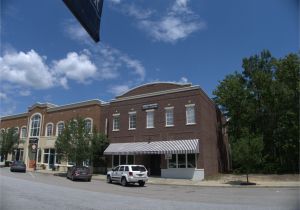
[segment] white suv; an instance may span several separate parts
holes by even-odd
[[[146,184],[144,183],[148,181],[147,169],[142,165],[120,165],[110,170],[112,171],[107,172],[107,181],[108,183],[112,183],[112,181],[116,181],[120,182],[123,186],[125,186],[129,183],[137,183],[141,186],[143,186]]]

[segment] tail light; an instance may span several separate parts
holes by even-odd
[[[129,172],[129,176],[133,176],[133,172]]]

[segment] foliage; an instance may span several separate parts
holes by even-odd
[[[300,59],[298,54],[289,54],[285,58],[279,59],[274,58],[269,51],[263,51],[260,55],[256,55],[243,59],[243,70],[240,74],[236,72],[227,76],[220,83],[214,92],[215,97],[214,99],[228,119],[228,134],[233,152],[232,156],[233,160],[233,168],[245,172],[244,164],[249,155],[256,156],[253,161],[260,159],[261,163],[252,165],[252,172],[282,173],[285,172],[299,172],[299,81]],[[252,154],[245,153],[243,149],[248,151],[246,141],[249,138],[251,142],[262,141],[262,144],[258,142],[256,150],[252,151]]]
[[[7,130],[1,130],[0,139],[0,155],[5,158],[3,159],[6,160],[9,153],[12,153],[15,147],[18,142],[18,134],[14,128],[10,128]]]
[[[66,160],[75,162],[75,164],[81,166],[85,160],[91,162],[95,160],[98,156],[102,154],[107,145],[107,140],[105,136],[101,134],[97,133],[95,127],[92,132],[86,128],[84,119],[80,118],[76,118],[71,120],[67,122],[63,131],[58,137],[55,143],[55,147],[57,152],[61,158]]]

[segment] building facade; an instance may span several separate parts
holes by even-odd
[[[20,139],[25,143],[20,143],[12,159],[23,159],[29,167],[33,167],[35,163],[46,165],[47,170],[52,164],[69,165],[57,162],[54,144],[58,134],[62,131],[64,122],[78,116],[85,118],[87,123],[97,127],[97,130],[107,135],[110,144],[104,153],[107,158],[107,167],[111,168],[120,164],[142,164],[146,166],[151,176],[155,176],[201,180],[206,176],[214,175],[221,172],[225,172],[230,169],[229,158],[229,146],[225,126],[225,121],[220,111],[211,100],[199,87],[188,84],[162,83],[151,83],[134,88],[112,100],[108,103],[104,103],[98,100],[94,100],[62,106],[58,106],[50,104],[36,104],[29,108],[27,113],[1,118],[1,129],[19,127]],[[37,152],[33,153],[32,145],[37,142]]]

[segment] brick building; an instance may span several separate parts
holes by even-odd
[[[33,167],[36,159],[37,165],[44,164],[49,168],[52,164],[63,165],[57,162],[54,147],[54,143],[58,133],[62,131],[64,122],[78,116],[83,117],[90,126],[96,126],[99,131],[105,133],[108,137],[110,144],[105,152],[108,168],[127,163],[144,164],[152,175],[164,177],[185,178],[201,180],[205,176],[212,175],[229,170],[229,147],[222,115],[211,100],[199,87],[188,84],[162,83],[152,83],[137,87],[112,100],[108,103],[104,103],[98,100],[94,100],[61,106],[49,104],[36,104],[29,108],[27,113],[5,117],[1,117],[1,130],[13,127],[18,127],[21,141],[25,139],[25,143],[19,144],[18,148],[11,158],[16,159],[23,159],[29,167]],[[38,150],[36,158],[31,152],[31,145],[38,141]]]

